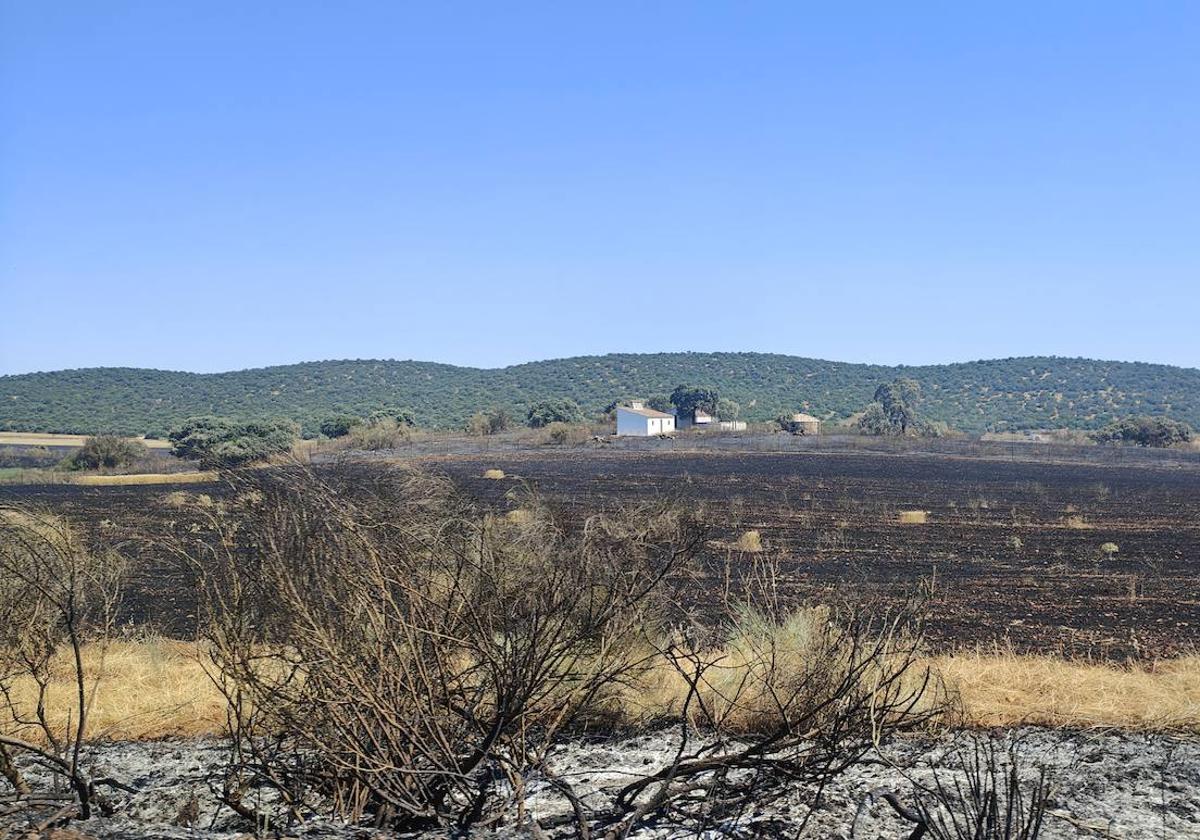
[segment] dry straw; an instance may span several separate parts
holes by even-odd
[[[1059,657],[993,653],[963,653],[930,659],[933,670],[961,700],[964,725],[983,727],[1003,727],[1027,724],[1076,728],[1115,728],[1146,731],[1194,730],[1200,726],[1200,656],[1195,655],[1141,665],[1119,665],[1068,661]],[[101,662],[99,648],[89,648],[86,656],[100,677],[90,718],[93,737],[122,740],[218,734],[225,719],[224,701],[204,671],[205,653],[196,644],[154,639],[111,643]],[[666,662],[654,664],[638,682],[615,698],[617,718],[630,722],[660,719],[680,711],[687,685]],[[814,621],[822,615],[818,610],[799,612],[774,631],[780,657],[799,668],[812,646]],[[729,640],[723,667],[710,674],[709,699],[728,694],[746,677],[739,671],[748,643],[762,637],[762,629],[750,625]],[[49,712],[54,722],[65,726],[74,685],[66,658],[51,687]],[[30,685],[25,696],[33,697]]]
[[[85,486],[115,486],[138,485],[178,484],[207,483],[217,481],[217,474],[213,472],[184,472],[182,473],[156,473],[121,475],[82,475],[74,479],[72,483]]]

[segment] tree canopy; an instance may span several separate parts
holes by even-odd
[[[903,377],[880,385],[875,390],[873,400],[867,407],[858,421],[859,429],[867,434],[900,436],[935,435],[945,433],[943,428],[930,422],[919,413],[918,408],[922,399],[921,385],[911,378]]]
[[[698,410],[716,415],[720,396],[717,389],[678,385],[670,395],[670,401],[678,411],[684,414],[691,414]]]
[[[527,414],[527,424],[534,428],[541,428],[554,423],[580,423],[586,419],[582,410],[578,403],[569,398],[554,398],[540,401],[531,406]]]
[[[205,469],[231,467],[262,460],[289,450],[300,432],[294,423],[284,420],[238,422],[227,418],[211,416],[201,416],[189,419],[169,433],[173,454],[181,458],[198,461]]]
[[[335,415],[322,421],[319,427],[321,434],[329,438],[338,438],[347,436],[355,426],[361,425],[363,421],[361,417],[349,415]]]
[[[147,453],[145,445],[138,441],[111,434],[100,434],[86,439],[83,446],[69,457],[67,464],[71,469],[112,469],[129,465]]]
[[[1148,447],[1163,448],[1178,444],[1190,442],[1193,436],[1193,431],[1187,423],[1166,418],[1157,417],[1132,417],[1118,420],[1107,425],[1093,435],[1094,439],[1103,443],[1129,443]]]

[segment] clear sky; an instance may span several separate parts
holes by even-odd
[[[411,358],[482,366],[609,351],[760,350],[842,360],[918,364],[1038,353],[1200,365],[1200,2],[795,3],[164,2],[0,0],[0,374],[106,364],[211,371],[326,358]]]

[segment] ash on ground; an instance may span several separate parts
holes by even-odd
[[[1200,738],[1158,734],[1068,731],[1028,728],[990,733],[987,737],[1003,750],[1012,744],[1024,769],[1047,768],[1053,789],[1041,838],[1120,838],[1124,840],[1200,840]],[[132,790],[113,789],[116,814],[73,824],[61,836],[102,840],[201,838],[205,840],[252,836],[256,829],[218,802],[216,776],[228,754],[223,744],[215,740],[173,740],[156,742],[99,744],[89,748],[85,762],[94,777],[111,777]],[[892,790],[905,805],[913,802],[914,784],[930,785],[937,766],[943,780],[953,785],[950,756],[962,754],[966,734],[899,739],[855,765],[825,789],[803,832],[799,832],[812,792],[802,790],[767,803],[750,803],[741,814],[705,828],[700,837],[794,837],[845,840],[897,840],[908,837],[914,825],[902,820],[877,794]],[[587,805],[600,806],[621,786],[663,765],[674,754],[675,734],[665,731],[633,738],[564,745],[551,760],[555,774],[571,782]],[[391,836],[326,819],[316,819],[289,829],[268,829],[263,836],[296,836],[350,840]],[[526,803],[529,814],[543,818],[564,812],[568,805],[546,784],[530,778]],[[640,827],[631,836],[642,838],[697,837],[695,828],[654,822]],[[521,838],[539,834],[518,825],[478,836]],[[48,780],[30,766],[30,780],[44,786]],[[6,831],[24,837],[25,831],[10,821]],[[429,838],[452,836],[443,831],[410,836]]]

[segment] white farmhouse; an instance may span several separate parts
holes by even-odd
[[[633,401],[630,406],[617,406],[617,436],[651,436],[674,433],[675,429],[675,417],[671,414],[645,408],[641,401]]]

